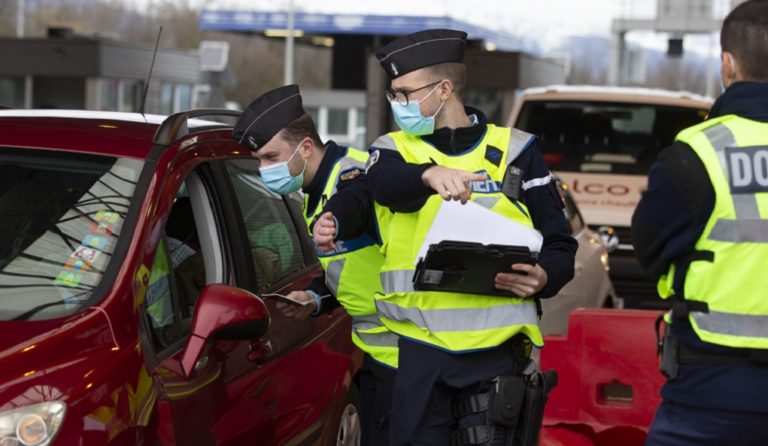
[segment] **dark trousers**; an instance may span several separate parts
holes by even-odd
[[[361,408],[360,419],[362,431],[361,440],[361,446],[389,446],[389,440],[388,433],[392,402],[392,392],[396,370],[386,366],[372,359],[370,355],[366,354],[361,368],[358,372],[357,378],[361,399]]]
[[[768,444],[768,414],[762,413],[741,412],[707,409],[684,405],[664,400],[657,409],[645,446],[760,446]],[[745,383],[734,383],[734,385],[748,385]]]
[[[454,354],[402,338],[399,342],[399,366],[395,381],[393,393],[392,418],[390,424],[390,438],[392,446],[409,445],[426,445],[445,446],[451,444],[452,434],[456,427],[452,409],[452,402],[458,398],[465,398],[488,389],[490,381],[497,376],[514,372],[516,367],[511,348],[507,345],[492,349],[472,353]],[[484,413],[475,420],[462,419],[462,424],[484,424]]]

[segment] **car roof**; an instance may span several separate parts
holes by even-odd
[[[575,101],[586,100],[596,100],[609,102],[640,103],[663,105],[673,105],[685,107],[709,109],[714,101],[710,98],[689,92],[682,91],[678,92],[660,89],[635,87],[598,86],[586,85],[552,85],[553,86],[527,88],[521,92],[520,99],[526,101],[549,100],[571,100]]]
[[[59,150],[101,154],[130,158],[145,159],[154,145],[153,138],[159,126],[167,117],[159,115],[132,113],[74,110],[23,110],[9,109],[0,111],[0,146]],[[189,119],[190,128],[222,124],[214,122],[197,119]]]

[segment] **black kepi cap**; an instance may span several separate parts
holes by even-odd
[[[241,144],[254,151],[260,148],[289,123],[305,113],[298,85],[288,85],[270,91],[260,96],[245,108],[233,129],[233,137]]]
[[[444,29],[433,29],[416,32],[400,38],[380,48],[375,54],[381,65],[387,73],[393,79],[415,70],[441,63],[463,63],[467,33],[460,31]]]

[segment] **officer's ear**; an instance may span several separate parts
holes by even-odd
[[[304,137],[299,144],[299,151],[303,159],[308,159],[312,154],[315,149],[313,140],[309,137]]]
[[[721,54],[722,71],[721,73],[724,83],[727,79],[727,86],[734,82],[736,78],[738,67],[738,63],[731,52],[725,51],[724,50]]]
[[[439,97],[442,102],[446,101],[450,97],[454,90],[454,86],[452,81],[448,79],[443,79],[440,84],[437,92]]]

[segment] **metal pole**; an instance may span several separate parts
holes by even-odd
[[[293,84],[293,67],[294,45],[294,5],[293,0],[288,0],[288,12],[287,31],[285,47],[284,81],[284,85]]]
[[[25,17],[25,0],[17,0],[16,21],[16,38],[24,38],[24,31],[25,25],[24,21]]]

